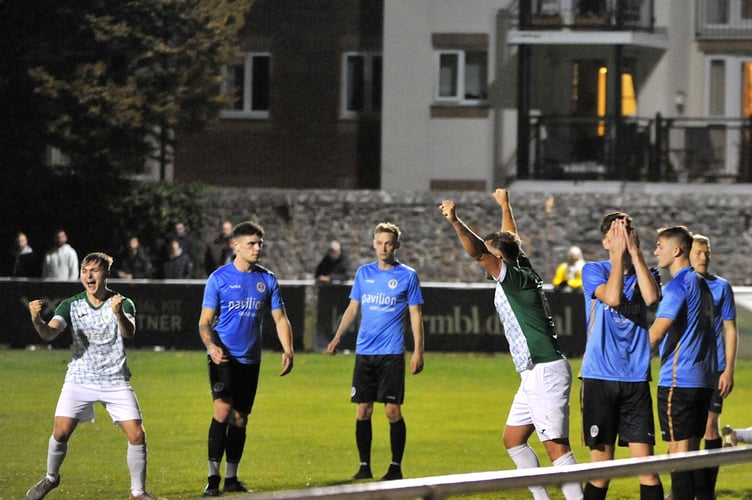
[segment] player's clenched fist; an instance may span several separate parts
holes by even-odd
[[[455,203],[450,200],[445,200],[440,204],[439,208],[442,213],[442,215],[446,218],[451,222],[457,221],[456,220],[455,207]]]
[[[493,196],[496,201],[498,205],[503,206],[508,203],[509,199],[507,190],[502,188],[498,188],[494,191]]]
[[[29,301],[29,309],[31,316],[32,320],[36,319],[41,313],[42,308],[43,304],[41,300],[31,300],[33,301]]]
[[[119,295],[114,295],[111,299],[111,306],[112,310],[115,314],[119,314],[121,312],[122,308],[123,296]]]

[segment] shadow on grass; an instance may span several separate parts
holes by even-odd
[[[729,498],[745,500],[752,500],[752,489],[737,490],[725,489],[716,489],[716,498]]]

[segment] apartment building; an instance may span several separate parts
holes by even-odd
[[[218,122],[204,133],[177,141],[175,179],[241,186],[407,190],[486,190],[514,179],[591,179],[696,182],[751,182],[750,119],[752,115],[752,0],[258,0],[250,13],[242,64],[228,69],[228,91],[238,96],[234,108],[223,111]]]

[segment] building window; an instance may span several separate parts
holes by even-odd
[[[435,99],[438,103],[471,104],[485,103],[487,99],[487,51],[477,50],[441,50],[436,52],[436,84]]]
[[[270,103],[271,54],[266,53],[248,53],[241,64],[223,67],[221,73],[223,78],[222,91],[228,98],[227,103],[220,113],[220,118],[257,118],[261,119],[269,117]]]
[[[363,52],[348,52],[343,54],[342,63],[342,88],[341,117],[346,118],[354,118],[364,115],[377,115],[381,113],[382,97],[382,54]]]
[[[724,116],[726,113],[726,105],[725,101],[726,89],[726,80],[725,82],[726,72],[725,61],[722,59],[714,59],[710,61],[709,74],[709,90],[708,111],[711,116]]]

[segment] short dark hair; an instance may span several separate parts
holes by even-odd
[[[689,256],[692,245],[693,239],[691,232],[686,226],[680,225],[658,229],[658,239],[671,239],[676,241],[683,255]]]
[[[233,231],[233,237],[241,236],[245,236],[256,235],[263,238],[264,234],[264,230],[262,226],[256,222],[250,221],[241,222],[234,226]]]
[[[490,242],[490,246],[501,251],[503,258],[516,262],[522,252],[521,247],[522,243],[520,237],[515,233],[508,231],[499,231],[487,235],[484,239],[485,242]]]
[[[628,229],[632,229],[633,225],[632,219],[626,212],[618,211],[613,211],[615,212],[610,212],[604,215],[601,221],[600,226],[600,231],[604,237],[609,231],[614,220],[624,219],[627,223]]]

